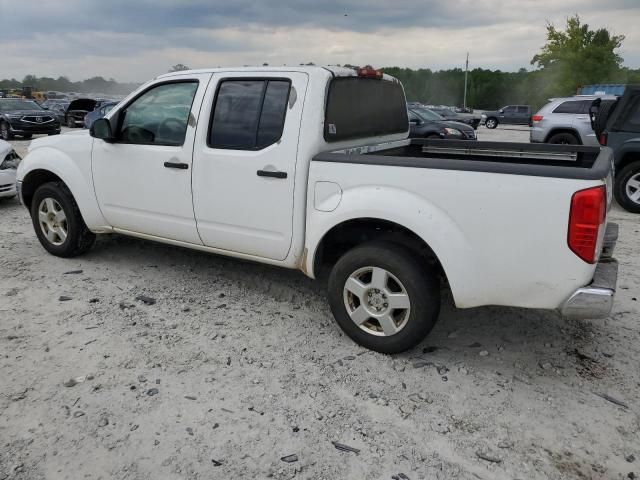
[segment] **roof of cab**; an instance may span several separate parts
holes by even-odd
[[[342,77],[357,76],[357,71],[351,68],[335,66],[288,66],[275,66],[235,67],[221,67],[201,69],[187,70],[172,72],[163,74],[156,77],[155,79],[168,78],[191,74],[221,73],[232,72],[242,73],[266,72],[298,72],[307,73],[328,72],[337,77]],[[383,79],[392,81],[397,79],[384,73]]]

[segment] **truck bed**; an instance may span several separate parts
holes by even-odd
[[[402,141],[367,146],[318,154],[313,161],[351,163],[437,169],[473,171],[508,174],[591,180],[604,179],[611,173],[613,155],[610,149],[575,145],[563,145],[443,140],[410,139]]]

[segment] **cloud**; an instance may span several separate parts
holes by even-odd
[[[547,0],[458,0],[454,2],[415,0],[262,0],[235,0],[231,2],[215,0],[59,0],[55,2],[24,2],[18,8],[13,0],[0,0],[0,12],[11,12],[0,22],[0,41],[2,45],[2,75],[20,78],[28,73],[52,76],[64,74],[75,79],[98,75],[129,81],[142,81],[179,62],[195,67],[254,64],[294,64],[311,61],[318,63],[365,63],[417,67],[448,68],[462,65],[466,51],[470,51],[473,66],[512,70],[528,66],[531,58],[544,43],[546,21],[562,26],[567,16],[578,12],[585,22],[628,35],[621,53],[631,67],[640,66],[640,35],[635,24],[640,8],[636,0],[566,0],[562,2]]]

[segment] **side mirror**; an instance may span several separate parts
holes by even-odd
[[[412,125],[420,125],[420,120],[416,119],[410,119],[409,123]]]
[[[504,109],[500,109],[499,112],[501,114],[505,113],[504,112]]]
[[[113,141],[114,139],[111,127],[111,123],[105,118],[102,118],[95,120],[90,129],[90,135],[95,138],[101,139],[107,142]]]

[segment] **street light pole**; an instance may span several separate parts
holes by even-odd
[[[467,52],[465,68],[464,92],[464,94],[463,107],[466,108],[467,94],[467,85],[468,71],[469,57],[469,53]]]

